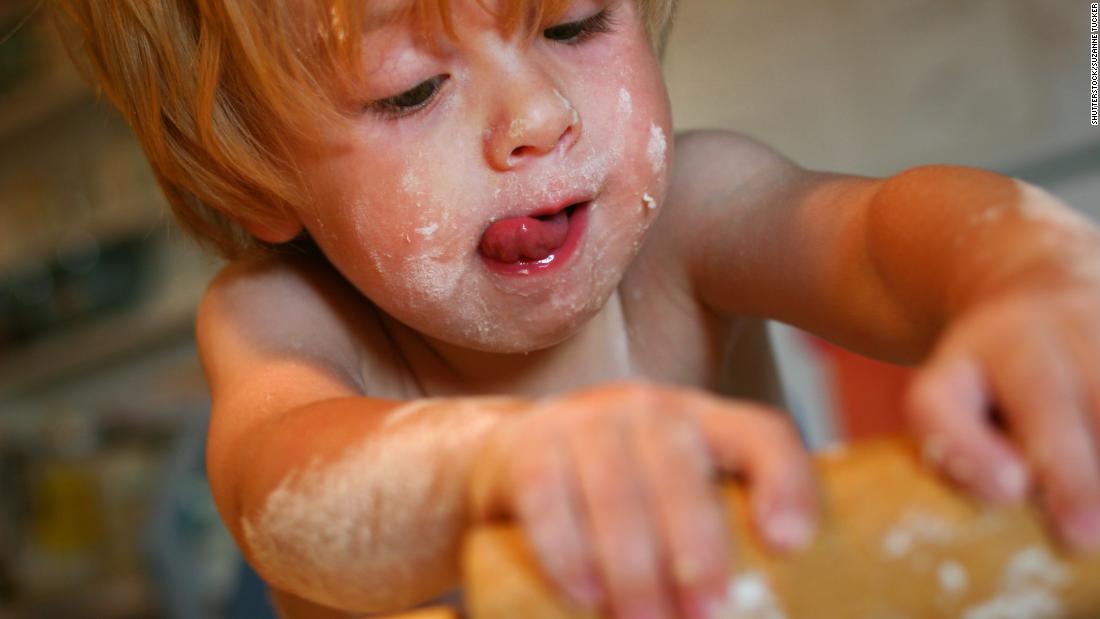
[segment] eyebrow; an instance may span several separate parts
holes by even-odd
[[[374,2],[370,2],[368,6],[375,7],[382,5],[379,10],[368,11],[363,21],[362,33],[366,34],[388,26],[400,20],[412,12],[415,4],[409,0],[379,0]]]

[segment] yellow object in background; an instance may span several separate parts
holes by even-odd
[[[93,471],[78,461],[61,461],[45,462],[35,474],[31,492],[31,531],[35,545],[45,551],[60,553],[78,552],[95,544],[101,539],[103,527],[97,507],[97,480]]]

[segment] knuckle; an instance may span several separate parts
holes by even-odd
[[[1049,368],[1026,361],[1022,361],[1010,380],[1015,381],[1014,389],[1016,393],[1016,408],[1047,410],[1052,410],[1057,413],[1061,413],[1060,409],[1070,404],[1072,399],[1063,378]]]
[[[1042,493],[1050,500],[1061,502],[1069,500],[1082,494],[1084,489],[1090,485],[1083,474],[1084,469],[1073,464],[1076,458],[1066,456],[1060,451],[1056,453],[1055,449],[1050,446],[1035,446],[1030,451],[1033,467],[1037,475]]]
[[[616,394],[623,403],[636,410],[646,410],[654,408],[662,399],[663,390],[659,387],[648,382],[637,380],[632,380],[619,383],[615,386]]]
[[[988,318],[991,324],[995,324],[1002,328],[1012,328],[1022,325],[1033,324],[1036,318],[1041,318],[1042,312],[1042,304],[1040,299],[1029,296],[1013,296],[991,307]]]
[[[769,410],[760,415],[761,422],[768,436],[775,440],[784,444],[801,443],[801,438],[797,428],[793,421],[785,414]]]
[[[557,476],[557,470],[552,460],[535,451],[517,457],[511,464],[513,482],[517,485],[521,495],[530,492],[544,492],[555,480]]]
[[[586,579],[592,570],[585,560],[580,556],[571,552],[559,552],[559,556],[556,561],[556,573],[560,581],[564,583],[572,583],[579,582]]]
[[[1074,314],[1085,317],[1091,320],[1095,318],[1098,308],[1100,308],[1100,297],[1095,290],[1089,288],[1087,289],[1076,289],[1067,293],[1062,296],[1066,309]]]
[[[552,502],[552,496],[545,485],[532,484],[525,486],[521,486],[516,489],[515,496],[516,508],[522,518],[533,523],[542,522]]]
[[[938,393],[938,384],[927,372],[921,371],[906,392],[904,402],[906,408],[914,413],[920,414],[928,412],[934,409]]]
[[[659,426],[660,439],[664,444],[666,449],[678,454],[690,454],[702,457],[706,456],[706,446],[702,428],[691,420],[682,418],[669,418]]]
[[[649,393],[655,389],[650,383],[637,379],[626,379],[607,385],[608,389],[620,397],[641,396]]]
[[[616,562],[608,578],[614,583],[615,590],[621,595],[628,598],[635,599],[645,597],[655,589],[655,578],[654,571],[648,563],[641,561],[628,559],[628,554],[621,556],[624,560]]]

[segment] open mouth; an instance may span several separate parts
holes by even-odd
[[[479,245],[479,253],[495,270],[507,272],[528,272],[533,268],[544,268],[555,262],[559,262],[571,253],[584,226],[589,200],[571,204],[555,213],[533,216],[511,217],[494,222],[484,232]]]

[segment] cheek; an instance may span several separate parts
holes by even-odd
[[[599,101],[595,102],[596,124],[594,139],[617,152],[623,172],[634,178],[629,181],[637,192],[639,203],[647,192],[657,203],[663,195],[671,144],[671,116],[667,93],[659,68],[644,36],[637,34],[620,39],[618,45],[609,52],[625,61],[616,63],[598,63],[586,76],[590,90],[599,93]]]
[[[353,276],[358,287],[376,302],[390,310],[414,311],[451,298],[456,294],[476,242],[476,230],[471,228],[476,218],[470,219],[459,199],[462,189],[447,181],[456,171],[446,169],[444,162],[410,161],[408,165],[396,166],[380,177],[389,181],[360,190],[353,198],[343,200],[348,210],[330,215],[346,222],[341,228],[349,232],[348,238],[335,245],[341,270]]]
[[[661,82],[636,73],[616,83],[612,91],[604,93],[604,102],[600,108],[614,112],[599,121],[600,135],[591,136],[599,143],[608,145],[615,172],[611,189],[623,216],[636,220],[645,227],[663,202],[666,193],[672,142],[667,102]]]
[[[644,155],[643,167],[650,173],[650,195],[663,197],[672,145],[671,126],[671,115],[667,92],[657,66],[654,62],[638,71],[632,83],[634,95],[641,117],[633,129],[640,140],[645,142],[635,152]]]

